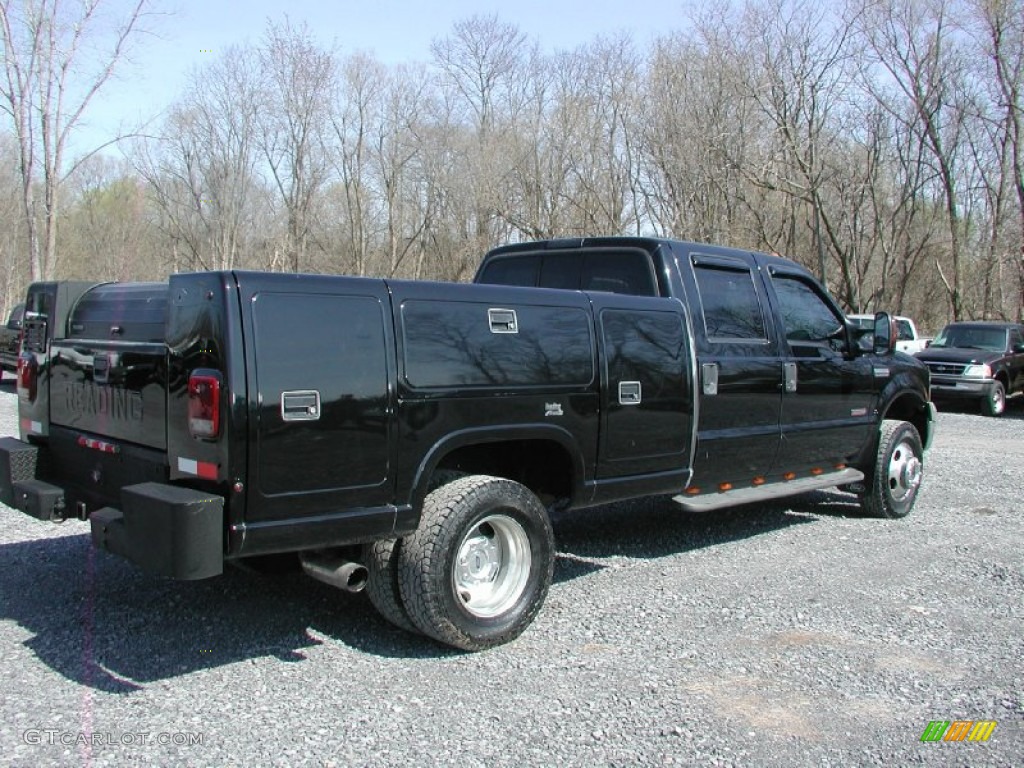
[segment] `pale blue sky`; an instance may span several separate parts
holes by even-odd
[[[172,13],[149,22],[160,36],[137,40],[130,64],[122,67],[116,80],[110,82],[85,116],[87,124],[75,140],[73,151],[83,151],[113,137],[121,124],[128,126],[157,114],[178,98],[190,68],[232,45],[260,39],[268,18],[281,19],[286,15],[296,25],[305,21],[325,45],[336,43],[342,55],[366,50],[388,64],[428,60],[431,40],[448,35],[456,22],[473,16],[497,14],[500,20],[514,24],[546,51],[570,49],[601,36],[627,30],[640,47],[656,35],[685,26],[684,0],[429,0],[290,0],[152,0],[156,6]],[[133,0],[110,0],[115,6],[128,7]]]

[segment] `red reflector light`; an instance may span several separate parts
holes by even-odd
[[[37,372],[37,366],[34,356],[28,355],[19,355],[17,363],[17,387],[19,398],[23,401],[33,402],[36,398]]]
[[[220,401],[221,379],[219,372],[199,369],[190,374],[188,385],[188,408],[189,430],[192,437],[215,438],[220,435]]]
[[[119,453],[119,447],[115,444],[82,436],[78,436],[77,443],[79,446],[99,451],[105,453]]]

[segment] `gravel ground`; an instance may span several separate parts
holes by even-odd
[[[703,766],[1024,765],[1024,541],[1019,520],[1024,512],[1024,403],[1017,401],[1003,419],[943,412],[918,505],[907,520],[890,522],[858,517],[851,495],[824,491],[765,507],[687,517],[662,498],[575,513],[555,521],[559,547],[554,586],[538,620],[518,641],[487,653],[463,654],[403,633],[379,619],[363,596],[340,593],[298,574],[266,578],[231,569],[222,578],[180,584],[147,577],[115,557],[92,551],[84,523],[44,524],[0,507],[0,746],[6,765],[315,766],[565,766],[694,765]],[[921,743],[920,738],[930,720],[997,720],[988,743]],[[0,385],[0,435],[15,432],[15,397],[9,380]]]

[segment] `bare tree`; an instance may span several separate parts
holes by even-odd
[[[960,154],[967,103],[963,53],[958,47],[951,22],[952,0],[869,0],[858,8],[861,31],[877,63],[889,77],[875,76],[875,92],[880,104],[912,130],[927,151],[927,162],[933,168],[939,199],[944,210],[948,235],[948,262],[937,258],[934,263],[943,281],[953,318],[965,315],[964,286],[966,265],[963,256],[963,225],[958,184]]]
[[[971,0],[969,6],[984,64],[979,75],[981,82],[989,84],[992,92],[989,98],[990,112],[988,116],[992,131],[992,142],[998,154],[998,176],[986,185],[997,202],[994,207],[1000,206],[1011,189],[1016,199],[1016,225],[1008,228],[1012,233],[1003,233],[999,214],[994,214],[995,229],[992,240],[994,248],[998,235],[1003,234],[1007,250],[1016,268],[1017,288],[1012,315],[1018,317],[1024,316],[1024,2],[1020,0]]]
[[[731,30],[717,23],[699,26],[696,40],[679,33],[660,38],[649,59],[639,107],[643,164],[641,193],[644,200],[644,217],[650,227],[659,234],[706,241],[738,244],[759,239],[750,232],[741,212],[744,195],[741,168],[746,167],[759,133],[749,104],[734,97],[741,66],[717,37],[731,35]]]
[[[387,77],[386,69],[374,59],[364,54],[358,54],[344,61],[330,121],[336,148],[333,153],[335,169],[340,180],[340,188],[335,196],[342,213],[336,218],[345,224],[335,239],[341,242],[342,258],[352,264],[356,275],[367,275],[375,230],[378,226],[372,168],[372,139],[375,125],[379,125],[383,108],[382,95]]]
[[[2,285],[0,296],[0,322],[4,322],[12,306],[17,303],[24,294],[29,278],[29,265],[23,257],[24,249],[24,229],[20,224],[22,213],[22,190],[17,165],[17,147],[14,137],[0,134],[0,278]]]
[[[108,3],[103,0],[89,0],[70,6],[58,0],[1,0],[0,5],[0,41],[3,47],[4,79],[0,88],[0,109],[10,120],[17,143],[23,212],[32,280],[52,279],[55,273],[58,223],[60,219],[61,185],[66,177],[65,156],[68,141],[96,95],[105,86],[126,53],[130,41],[138,33],[148,0],[135,0],[113,30],[106,28],[102,12]]]
[[[422,137],[430,96],[426,74],[419,68],[402,67],[388,78],[381,105],[380,120],[374,128],[372,154],[383,199],[386,236],[384,247],[386,275],[396,275],[410,255],[418,252],[416,245],[432,223],[437,200],[431,193],[432,186],[422,158],[426,150]]]
[[[569,173],[570,192],[565,201],[575,225],[572,230],[581,234],[601,233],[618,234],[639,231],[637,177],[637,164],[640,130],[632,116],[639,108],[637,95],[640,79],[640,63],[628,35],[597,40],[581,52],[580,78],[573,92],[573,103],[568,110],[577,124],[575,158]]]
[[[318,47],[306,25],[295,28],[287,20],[281,25],[269,24],[259,52],[259,63],[265,85],[264,101],[258,117],[260,126],[260,146],[277,190],[285,207],[287,221],[286,248],[291,269],[298,272],[307,262],[307,252],[314,225],[313,218],[318,196],[327,181],[329,165],[324,145],[324,129],[329,120],[330,100],[336,83],[336,64],[333,53]]]
[[[507,159],[512,128],[528,97],[528,62],[535,50],[517,26],[502,21],[496,16],[476,16],[455,24],[452,34],[433,43],[431,49],[435,64],[441,76],[441,87],[449,106],[447,116],[455,121],[449,127],[452,133],[471,130],[472,142],[464,146],[468,191],[472,198],[470,230],[471,238],[466,244],[464,259],[475,261],[483,251],[499,238],[502,223],[495,213],[503,178],[508,171]]]
[[[258,174],[257,120],[260,107],[261,75],[255,53],[247,48],[229,48],[218,60],[193,73],[187,92],[170,113],[159,140],[140,143],[134,157],[135,166],[147,182],[169,236],[185,248],[189,260],[180,265],[191,269],[225,269],[235,267],[244,254],[249,266],[256,266],[252,245],[266,232],[266,217],[259,203],[266,194]]]
[[[166,264],[156,257],[154,242],[155,229],[149,215],[145,183],[135,172],[128,161],[103,155],[96,155],[81,164],[68,180],[62,225],[59,234],[62,277],[107,280],[130,280],[157,279],[166,274]]]

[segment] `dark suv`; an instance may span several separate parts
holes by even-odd
[[[13,308],[6,324],[0,327],[0,369],[14,373],[16,372],[25,307],[25,303],[20,303]]]
[[[1006,396],[1024,390],[1024,325],[1017,323],[982,321],[952,322],[941,331],[928,348],[915,356],[927,365],[931,373],[931,392],[933,400],[978,400],[983,414],[998,417],[1005,410]]]

